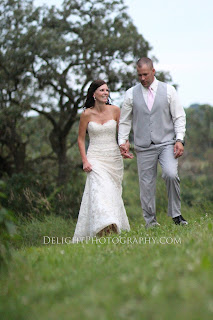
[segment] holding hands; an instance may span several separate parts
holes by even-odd
[[[130,144],[128,140],[127,140],[125,144],[121,144],[120,147],[120,151],[123,158],[125,159],[129,158],[127,159],[133,159],[134,157],[132,153],[129,153]]]

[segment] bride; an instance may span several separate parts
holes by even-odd
[[[118,126],[120,114],[120,109],[114,105],[110,105],[108,101],[109,95],[109,90],[107,84],[102,80],[97,80],[92,82],[88,90],[87,97],[84,108],[85,110],[81,115],[79,127],[78,144],[83,164],[83,169],[87,174],[87,178],[76,227],[72,242],[80,242],[88,237],[101,236],[111,232],[119,233],[123,230],[130,230],[129,224],[122,198],[123,161],[116,139],[116,131]],[[85,138],[87,130],[88,132],[90,141],[88,150],[86,155],[85,146]],[[129,153],[126,157],[133,157]]]

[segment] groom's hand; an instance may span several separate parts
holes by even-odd
[[[174,154],[175,158],[177,158],[183,155],[184,149],[184,147],[182,143],[180,142],[176,142],[174,146]]]
[[[120,145],[120,150],[121,154],[124,159],[128,158],[130,159],[134,158],[133,154],[129,153],[129,151],[130,145],[128,139],[125,144]]]
[[[129,152],[130,145],[128,139],[125,144],[121,144],[120,147],[121,154],[127,152]]]

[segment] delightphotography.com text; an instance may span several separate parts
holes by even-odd
[[[124,237],[121,236],[117,237],[99,237],[101,238],[94,237],[90,237],[78,238],[77,244],[78,243],[82,243],[82,241],[87,244],[89,243],[96,244],[129,244],[127,245],[134,244],[144,245],[155,244],[160,244],[164,245],[173,244],[181,244],[181,238],[163,237],[158,237],[160,238],[154,237]],[[72,242],[72,238],[70,237],[57,237],[43,236],[43,243],[44,245],[51,244],[73,244]]]

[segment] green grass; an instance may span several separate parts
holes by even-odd
[[[7,271],[2,269],[0,279],[1,297],[0,315],[1,319],[21,320],[72,319],[150,319],[154,320],[181,319],[213,319],[213,277],[212,220],[210,215],[191,209],[183,208],[183,215],[187,216],[190,224],[186,227],[175,226],[169,217],[161,213],[158,220],[162,226],[148,231],[144,228],[144,220],[140,217],[131,221],[131,232],[121,234],[123,245],[116,237],[108,239],[100,238],[100,241],[80,244],[58,244],[46,245],[42,244],[44,235],[63,237],[69,237],[73,234],[75,224],[71,221],[66,221],[59,217],[49,216],[43,222],[35,220],[30,223],[22,224],[18,229],[20,234],[24,235],[17,248],[13,249],[12,260]]]
[[[74,232],[76,221],[66,220],[59,216],[49,215],[42,215],[42,221],[35,218],[30,221],[26,220],[19,220],[17,230],[19,236],[11,240],[12,258],[7,268],[0,270],[0,319],[7,320],[82,320],[142,320],[204,320],[213,319],[213,224],[212,220],[213,212],[213,207],[211,202],[204,199],[205,190],[200,190],[201,200],[196,196],[200,192],[194,186],[185,188],[184,195],[187,202],[183,201],[182,214],[189,221],[189,225],[184,227],[174,225],[171,218],[167,216],[167,198],[165,186],[162,179],[158,179],[157,188],[157,218],[161,226],[155,229],[146,230],[140,206],[137,169],[135,159],[131,162],[126,162],[127,169],[125,171],[123,187],[123,198],[130,221],[131,228],[130,232],[108,238],[76,244],[44,244],[44,236],[56,237],[60,243],[62,238],[71,238]],[[194,199],[198,202],[193,207],[189,207],[185,204]]]

